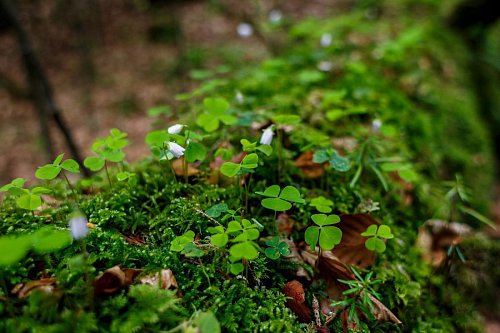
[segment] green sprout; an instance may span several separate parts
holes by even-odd
[[[339,228],[332,225],[340,222],[340,217],[337,215],[315,214],[311,217],[316,226],[309,226],[306,230],[304,236],[306,242],[310,247],[314,252],[319,241],[320,250],[331,250],[337,245],[341,242],[342,236],[342,232]]]
[[[386,249],[385,242],[381,239],[391,239],[395,236],[391,232],[390,226],[384,225],[377,226],[374,223],[367,228],[365,232],[360,234],[365,237],[370,237],[365,241],[365,245],[367,249],[371,251],[375,251],[379,253],[383,253]]]
[[[284,211],[288,210],[292,207],[292,203],[305,203],[305,200],[301,198],[300,192],[296,188],[292,186],[287,186],[281,190],[280,185],[272,185],[267,188],[262,192],[255,192],[258,194],[267,197],[261,201],[262,206],[268,209],[276,211]]]
[[[329,200],[322,196],[318,196],[320,197],[313,198],[310,203],[310,206],[315,207],[319,212],[324,213],[331,213],[332,211],[333,201]]]
[[[337,171],[342,172],[346,172],[350,170],[351,166],[349,159],[342,156],[332,147],[321,149],[316,151],[313,156],[313,162],[320,164],[327,162],[329,162],[332,168]]]
[[[77,201],[77,195],[67,176],[65,172],[78,173],[80,172],[78,163],[72,159],[67,159],[62,161],[64,154],[60,154],[52,163],[39,167],[35,173],[35,177],[41,180],[52,180],[56,178],[61,173],[72,192],[74,197],[74,200]]]
[[[19,208],[31,211],[35,211],[41,206],[42,202],[41,195],[53,192],[47,188],[39,186],[29,189],[24,188],[24,185],[27,180],[23,178],[16,178],[10,183],[5,185],[0,188],[0,192],[7,192],[11,195],[16,197],[16,203]]]
[[[269,247],[265,249],[265,255],[269,258],[274,260],[279,258],[281,256],[287,256],[291,253],[287,243],[284,241],[280,241],[279,237],[275,236],[265,241],[265,244],[269,246]]]

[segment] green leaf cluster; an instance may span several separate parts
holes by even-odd
[[[381,253],[385,251],[386,247],[385,243],[383,239],[391,239],[394,237],[389,226],[383,225],[378,226],[372,223],[361,235],[365,237],[370,237],[365,241],[365,245],[368,250],[375,251]]]
[[[340,217],[337,215],[315,214],[311,217],[316,226],[310,226],[305,230],[304,238],[306,242],[314,252],[319,240],[319,245],[321,249],[326,250],[330,250],[334,248],[334,246],[339,244],[342,238],[342,231],[337,227],[332,226],[332,225],[340,222]]]
[[[305,203],[305,200],[301,198],[300,192],[296,188],[292,186],[286,186],[285,188],[281,189],[279,185],[273,185],[268,187],[262,192],[255,192],[258,194],[269,198],[261,199],[261,205],[266,208],[276,211],[285,211],[291,209],[293,203],[298,203],[300,204]]]
[[[84,161],[84,166],[93,171],[100,171],[105,165],[106,161],[117,163],[122,162],[125,157],[125,154],[122,149],[127,146],[129,142],[126,138],[128,135],[118,129],[114,128],[110,130],[110,135],[104,138],[101,138],[95,141],[92,146],[92,152],[98,156],[87,157]]]
[[[64,154],[60,154],[52,163],[39,167],[35,173],[36,178],[43,180],[51,180],[55,178],[60,174],[63,169],[72,173],[79,173],[79,165],[75,160],[71,159],[67,159],[62,161]]]
[[[253,153],[246,155],[243,159],[239,164],[231,162],[225,162],[221,167],[220,172],[224,175],[228,177],[233,177],[241,171],[249,172],[247,171],[255,169],[258,167],[258,163],[259,159],[257,153]]]
[[[212,132],[218,129],[221,122],[227,125],[231,125],[237,123],[237,117],[228,114],[229,108],[229,104],[225,98],[219,97],[208,97],[203,100],[204,111],[197,117],[196,122],[201,127],[207,132]]]

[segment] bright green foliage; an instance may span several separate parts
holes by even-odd
[[[237,123],[237,118],[233,116],[228,114],[229,107],[229,103],[223,98],[219,97],[215,98],[211,97],[208,97],[203,100],[204,112],[197,117],[196,123],[203,128],[206,132],[212,132],[218,129],[221,122],[227,125],[231,125]]]
[[[316,226],[311,226],[306,229],[304,236],[305,241],[310,247],[314,252],[319,240],[319,245],[321,249],[325,250],[329,250],[333,249],[335,245],[339,244],[342,238],[342,231],[337,227],[332,226],[332,225],[340,222],[340,217],[336,215],[315,214],[311,217]]]
[[[214,218],[218,218],[222,213],[227,211],[228,209],[228,207],[226,203],[221,203],[214,205],[204,212],[209,216]]]
[[[276,115],[272,118],[275,123],[282,125],[295,125],[301,122],[301,117],[297,115],[292,115],[286,114],[288,115]]]
[[[14,264],[23,259],[30,250],[33,250],[35,253],[44,254],[55,252],[64,248],[71,244],[71,238],[68,230],[59,230],[49,226],[50,227],[44,227],[32,234],[28,235],[9,235],[0,237],[0,268]]]
[[[133,185],[137,184],[137,177],[135,173],[126,171],[123,171],[116,174],[116,177],[118,181],[122,182],[127,180],[129,185],[133,186]]]
[[[357,279],[355,280],[349,280],[338,279],[338,281],[348,286],[348,289],[342,293],[343,299],[332,303],[331,306],[339,307],[347,311],[348,316],[348,320],[350,323],[354,323],[359,327],[361,322],[359,314],[362,313],[371,321],[375,319],[375,318],[372,312],[375,308],[375,304],[371,297],[378,299],[382,296],[374,290],[373,286],[383,281],[379,280],[381,279],[372,280],[373,272],[369,272],[364,278],[360,275],[356,269],[352,268],[351,269]]]
[[[207,151],[206,153],[206,149],[202,144],[195,142],[190,142],[186,148],[185,153],[185,157],[187,162],[190,163],[197,161],[203,161],[205,158]]]
[[[232,245],[229,250],[230,255],[230,259],[233,263],[242,259],[252,260],[258,258],[257,244],[253,241],[259,238],[260,233],[258,229],[258,225],[244,218],[241,222],[233,221],[229,222],[227,229],[227,233],[234,236],[231,240]]]
[[[256,192],[257,194],[262,195],[268,197],[268,198],[262,200],[261,203],[263,207],[276,211],[284,211],[288,210],[292,207],[292,203],[303,203],[306,201],[300,197],[300,193],[295,187],[291,186],[286,186],[282,191],[278,184],[267,187],[264,192]]]
[[[223,247],[228,243],[229,239],[228,233],[226,231],[223,226],[217,226],[215,227],[211,227],[207,228],[207,231],[213,235],[210,238],[210,243],[218,247]]]
[[[328,148],[322,149],[316,151],[313,157],[313,162],[320,164],[327,162],[329,162],[333,169],[340,172],[345,172],[349,171],[351,167],[350,163],[348,159],[339,155],[337,151],[332,148]]]
[[[276,236],[266,240],[265,244],[269,246],[269,247],[265,249],[265,253],[268,258],[273,259],[277,259],[281,256],[287,256],[291,253],[289,249],[288,244],[284,241],[280,241],[279,237],[276,237]]]
[[[183,235],[175,237],[174,239],[171,243],[170,250],[172,251],[179,252],[183,251],[186,245],[192,243],[194,240],[195,233],[193,231],[189,230],[190,231],[186,231]]]
[[[332,211],[333,201],[329,200],[322,196],[318,196],[320,197],[313,198],[310,203],[310,206],[312,206],[316,208],[319,212],[324,213],[331,213]]]
[[[46,194],[53,192],[49,189],[44,187],[38,186],[31,189],[27,189],[23,188],[26,181],[26,179],[22,178],[16,178],[10,183],[5,185],[0,188],[0,192],[7,192],[12,196],[16,197],[16,203],[18,207],[27,210],[33,211],[37,209],[41,206],[42,202],[41,195]]]
[[[375,251],[381,253],[385,251],[386,247],[385,242],[380,238],[387,239],[391,239],[394,237],[389,226],[383,225],[378,226],[374,224],[368,227],[361,235],[367,237],[371,237],[365,241],[365,245],[368,250]]]
[[[92,152],[98,156],[87,157],[84,161],[84,166],[93,171],[100,171],[105,165],[106,161],[117,163],[122,162],[126,154],[121,150],[128,145],[127,133],[122,132],[118,129],[115,128],[110,130],[110,135],[104,138],[101,138],[95,141],[92,146]]]
[[[259,151],[263,153],[267,156],[271,155],[273,150],[271,146],[266,144],[263,144],[257,145],[257,142],[250,142],[249,140],[245,139],[241,139],[240,142],[242,144],[243,150],[244,151],[248,153],[252,152]]]
[[[55,178],[59,175],[62,170],[65,170],[74,173],[79,173],[79,166],[77,162],[71,159],[67,159],[62,161],[64,154],[60,154],[54,161],[53,163],[49,164],[39,167],[35,173],[35,175],[38,179],[47,180],[51,180]]]
[[[196,325],[198,328],[200,333],[219,333],[221,332],[221,328],[219,323],[217,319],[214,314],[210,311],[206,312],[203,312],[198,315],[195,320]]]
[[[245,156],[242,161],[238,164],[231,162],[227,162],[222,165],[220,170],[222,174],[228,177],[232,177],[238,174],[238,172],[245,170],[250,170],[254,169],[258,167],[258,156],[256,153],[252,153]]]

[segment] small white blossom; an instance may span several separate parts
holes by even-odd
[[[174,124],[176,125],[170,126],[167,130],[167,132],[170,134],[179,134],[186,125],[178,124]]]
[[[318,65],[318,69],[324,72],[328,72],[332,70],[333,66],[333,63],[329,61],[321,61]]]
[[[253,26],[247,23],[240,23],[237,27],[237,32],[241,37],[246,38],[250,37],[253,33]]]
[[[274,134],[273,130],[273,126],[272,125],[270,126],[264,130],[263,129],[263,133],[260,139],[260,144],[264,144],[269,145],[271,144]]]
[[[85,238],[89,232],[88,222],[86,218],[84,216],[80,215],[78,216],[72,217],[69,222],[69,226],[72,238],[75,240],[79,240]]]
[[[327,47],[331,45],[332,41],[332,35],[328,33],[326,33],[321,36],[320,43],[322,47]]]
[[[169,152],[173,154],[176,158],[178,158],[184,155],[184,153],[185,149],[181,146],[178,144],[174,142],[169,142],[168,144],[168,148]]]
[[[235,97],[237,101],[239,104],[243,104],[244,100],[244,98],[243,94],[239,91],[238,90]]]
[[[374,133],[378,133],[380,130],[382,126],[382,121],[379,119],[374,119],[372,122],[372,130]]]
[[[283,16],[281,11],[277,9],[272,9],[274,10],[271,10],[268,17],[269,21],[273,23],[277,23],[277,22],[281,21],[282,17]]]

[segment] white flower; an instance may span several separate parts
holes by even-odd
[[[320,43],[322,47],[327,47],[331,45],[332,41],[332,35],[328,33],[326,33],[321,36]]]
[[[167,130],[167,132],[170,134],[178,134],[182,131],[183,127],[186,127],[186,125],[178,124],[174,124],[176,125],[170,126]]]
[[[168,142],[168,148],[169,152],[173,154],[176,158],[178,158],[184,155],[184,153],[185,149],[181,146],[178,144],[174,142]]]
[[[321,61],[318,65],[318,69],[324,72],[326,72],[331,71],[333,67],[333,63],[329,61]]]
[[[237,27],[237,32],[241,37],[246,38],[250,37],[253,33],[253,26],[247,23],[240,23]]]
[[[238,90],[235,97],[237,101],[239,104],[243,104],[244,100],[244,98],[243,94],[239,91]]]
[[[85,216],[79,215],[78,216],[72,217],[69,222],[69,224],[71,235],[74,240],[79,240],[85,238],[89,232],[88,222]]]
[[[273,129],[273,125],[271,125],[263,131],[263,133],[260,139],[260,144],[263,144],[270,145],[272,141],[274,134]]]
[[[268,17],[269,21],[273,23],[277,23],[277,22],[281,21],[282,17],[282,13],[281,11],[277,9],[272,9],[274,10],[271,10]]]
[[[382,121],[379,119],[374,119],[372,122],[372,130],[374,133],[378,133],[380,130],[382,126]]]

